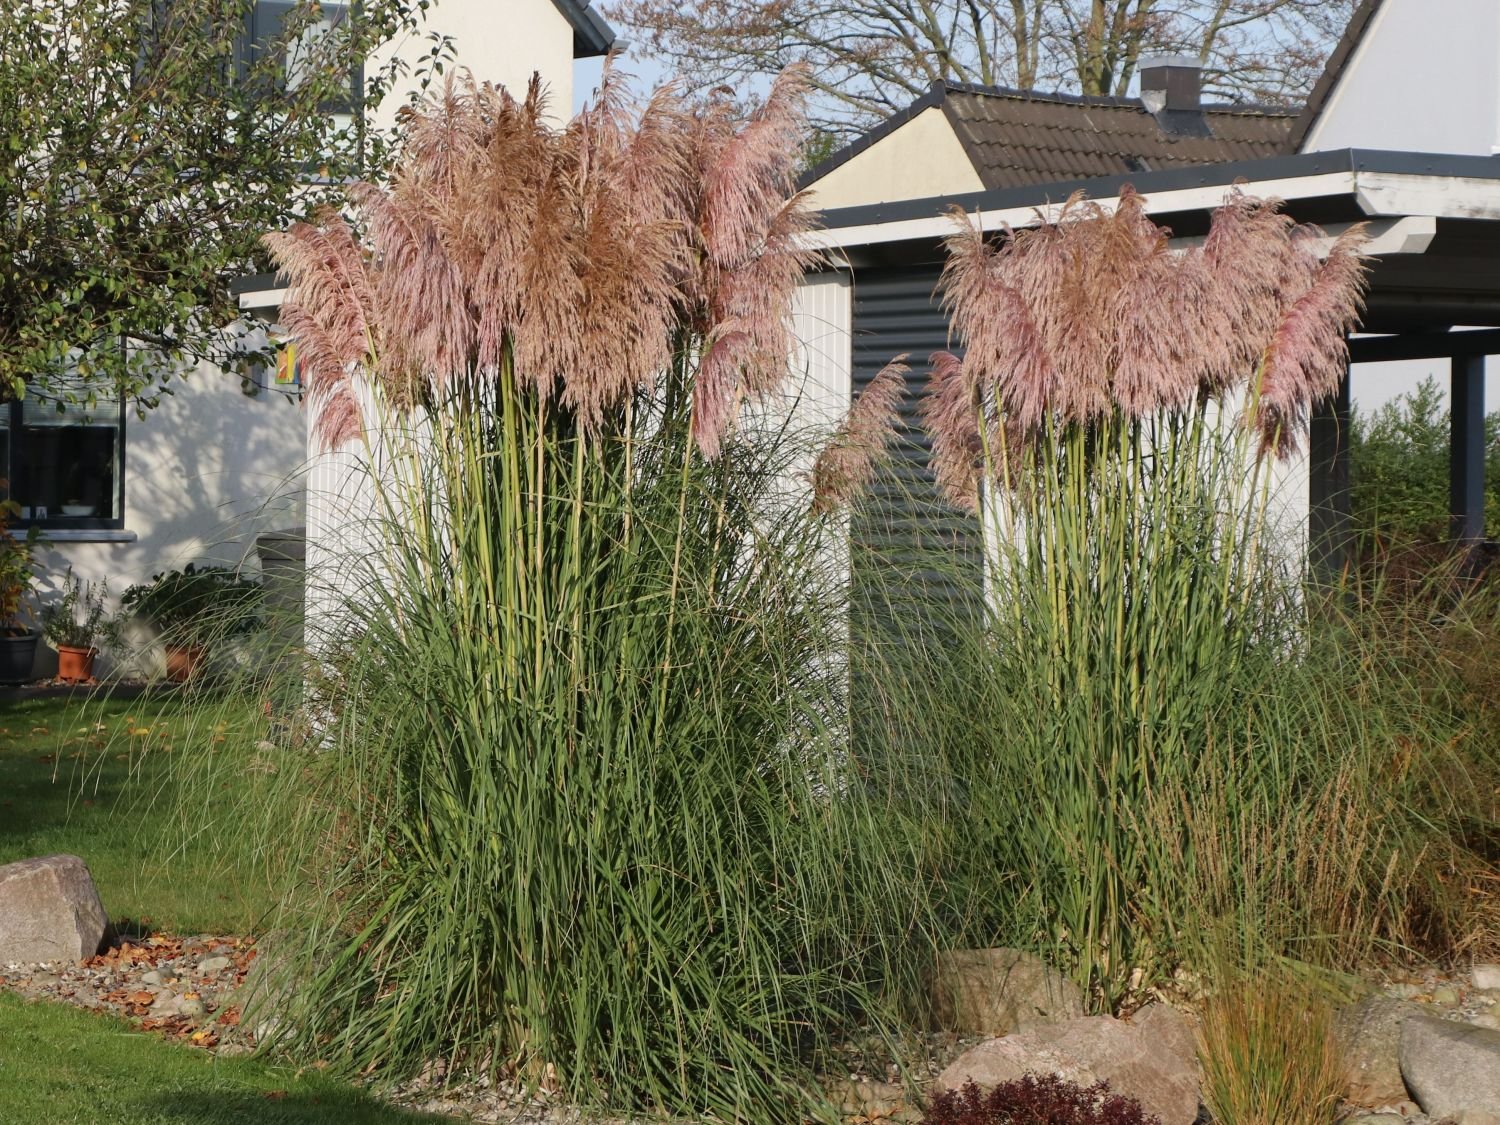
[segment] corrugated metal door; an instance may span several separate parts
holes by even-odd
[[[981,550],[976,521],[941,502],[929,464],[931,444],[919,421],[917,409],[926,381],[929,354],[949,346],[948,325],[935,292],[941,266],[929,265],[859,269],[854,273],[852,390],[857,395],[886,363],[898,354],[909,353],[912,372],[903,411],[903,425],[893,457],[852,529],[854,564],[856,624],[910,639],[911,630],[939,629],[957,613],[972,612],[977,603]]]

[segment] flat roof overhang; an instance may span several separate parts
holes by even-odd
[[[823,227],[808,236],[810,244],[856,267],[939,261],[942,240],[954,231],[953,208],[960,207],[987,232],[1029,226],[1077,192],[1108,208],[1128,185],[1144,197],[1147,212],[1184,244],[1206,233],[1212,211],[1236,188],[1254,196],[1279,199],[1293,218],[1323,226],[1332,237],[1353,222],[1369,222],[1373,264],[1365,332],[1433,331],[1456,325],[1500,326],[1500,157],[1359,150],[1342,150],[837,209],[823,213]]]

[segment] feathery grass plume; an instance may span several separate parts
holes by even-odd
[[[723,98],[690,107],[668,86],[633,114],[622,79],[607,71],[598,99],[559,131],[547,123],[542,88],[534,80],[523,101],[496,87],[450,76],[439,96],[406,117],[407,134],[388,189],[360,183],[350,190],[360,218],[359,232],[335,214],[266,242],[294,282],[286,304],[287,323],[308,346],[312,397],[338,405],[316,423],[325,442],[346,441],[358,424],[355,400],[341,385],[362,358],[387,401],[402,410],[443,394],[452,378],[495,378],[509,356],[512,379],[544,400],[554,397],[587,434],[600,435],[624,405],[686,354],[698,448],[711,459],[744,400],[772,390],[786,376],[791,295],[811,257],[800,241],[814,218],[794,188],[804,82],[796,71],[780,77],[755,115],[741,123]]]
[[[813,468],[813,511],[823,513],[846,507],[867,489],[881,460],[887,455],[899,421],[900,404],[905,392],[905,378],[910,370],[904,353],[888,363],[865,387],[830,440],[819,453]]]
[[[359,408],[350,381],[357,366],[370,355],[374,346],[376,298],[363,254],[349,226],[335,212],[323,211],[310,223],[295,224],[287,231],[266,235],[265,243],[290,280],[280,318],[288,333],[297,341],[308,378],[310,408],[314,410],[323,436],[330,446],[340,444],[360,432]]]
[[[1321,266],[1310,271],[1306,288],[1289,302],[1266,350],[1259,399],[1257,420],[1264,450],[1284,456],[1296,451],[1311,405],[1336,393],[1348,363],[1347,332],[1354,326],[1363,307],[1363,293],[1367,267],[1360,248],[1365,241],[1366,224],[1357,224],[1339,235]]]
[[[957,506],[971,511],[977,508],[978,484],[983,470],[984,454],[979,419],[983,409],[977,385],[965,374],[962,360],[951,352],[939,351],[929,357],[931,372],[927,391],[918,407],[919,414],[932,439],[932,465],[938,487]]]
[[[1075,194],[1052,217],[1039,213],[1037,225],[989,238],[959,209],[940,285],[955,333],[965,346],[964,369],[1022,446],[1036,440],[1048,425],[1094,424],[1116,412],[1138,421],[1235,392],[1247,399],[1246,424],[1261,430],[1264,450],[1289,453],[1313,403],[1336,390],[1346,352],[1343,338],[1358,320],[1364,284],[1363,227],[1352,228],[1337,239],[1327,261],[1319,264],[1320,231],[1293,223],[1274,203],[1232,193],[1216,213],[1203,244],[1176,252],[1168,247],[1169,232],[1150,221],[1143,198],[1127,187],[1112,211]],[[953,411],[933,408],[946,426],[933,434],[944,450],[964,448]],[[962,425],[994,428],[974,412]],[[949,489],[950,499],[967,508],[973,500]],[[946,475],[967,488],[964,474]],[[947,379],[933,379],[933,393]]]

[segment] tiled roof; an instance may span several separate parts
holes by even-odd
[[[940,103],[986,189],[1004,188],[1275,156],[1289,151],[1288,141],[1299,108],[1205,106],[1203,114],[1210,136],[1167,132],[1137,98],[1090,98],[949,84]]]

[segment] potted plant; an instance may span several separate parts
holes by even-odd
[[[69,683],[87,682],[94,678],[94,666],[100,643],[113,643],[119,632],[118,620],[106,612],[108,593],[107,583],[94,584],[80,581],[69,566],[63,583],[64,591],[61,599],[44,607],[42,613],[43,635],[58,651],[58,678]]]
[[[39,634],[28,625],[29,614],[25,600],[36,577],[35,550],[40,540],[39,530],[33,525],[24,537],[17,537],[9,525],[20,511],[14,501],[0,501],[0,683],[21,683],[30,680]]]
[[[164,647],[168,679],[184,683],[195,675],[209,646],[215,641],[254,630],[258,623],[262,591],[259,583],[243,578],[227,567],[188,565],[182,569],[155,574],[149,582],[133,586],[122,596],[122,605],[134,615],[146,621],[157,630]]]

